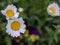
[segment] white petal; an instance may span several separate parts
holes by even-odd
[[[5,15],[5,11],[3,10],[1,10],[1,12],[4,16]]]
[[[25,24],[21,24],[21,28],[20,26],[21,29],[26,28],[26,25]]]
[[[15,13],[15,16],[13,17],[18,17],[19,16],[19,12]]]
[[[14,10],[15,13],[17,10],[16,5],[15,7],[12,3],[11,5],[8,5],[6,9],[7,11],[7,9]]]
[[[22,33],[23,33],[27,30],[23,29],[18,30]]]
[[[10,30],[6,30],[6,34],[7,32],[10,36],[10,33],[11,35]]]
[[[12,35],[10,36],[16,37],[20,36],[20,33],[18,32],[14,32],[10,34]]]
[[[19,18],[20,22],[20,23],[24,23],[23,18],[21,17]]]

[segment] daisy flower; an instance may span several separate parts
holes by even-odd
[[[49,5],[48,4],[47,10],[48,14],[52,16],[60,16],[59,13],[59,8],[58,4],[54,2],[55,3],[53,3]]]
[[[18,17],[19,15],[19,13],[17,11],[16,5],[15,7],[12,3],[12,5],[9,5],[5,8],[7,9],[1,10],[2,14],[6,16],[8,18],[6,19],[11,18]]]
[[[24,33],[25,31],[25,29],[26,25],[25,25],[23,20],[22,17],[20,18],[16,18],[11,20],[7,19],[8,23],[6,27],[7,30],[5,31],[13,37],[17,37],[20,36],[20,33]]]

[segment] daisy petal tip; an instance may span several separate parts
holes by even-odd
[[[1,14],[2,13],[5,11],[1,10]]]

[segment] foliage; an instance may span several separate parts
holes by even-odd
[[[26,40],[27,41],[21,41],[21,45],[24,45],[26,43],[24,42],[28,42],[28,44],[30,45],[34,45],[32,44],[37,45],[59,45],[60,39],[60,16],[56,17],[58,16],[54,17],[50,16],[47,12],[47,7],[50,3],[54,2],[58,2],[56,3],[60,4],[60,1],[58,0],[0,0],[0,10],[4,9],[6,6],[10,4],[14,4],[15,6],[19,8],[22,7],[24,10],[24,12],[21,12],[19,15],[19,17],[23,17],[23,19],[27,20],[29,26],[32,26],[38,29],[41,33],[39,36],[40,36],[39,40],[35,43],[29,42],[27,40],[27,37]],[[5,29],[7,22],[5,18],[7,18],[1,14],[3,13],[0,12],[0,45],[11,45],[11,41],[12,37],[11,37],[5,32],[6,28]]]

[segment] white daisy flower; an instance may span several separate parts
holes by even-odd
[[[7,30],[5,31],[13,37],[17,37],[20,36],[20,33],[24,33],[25,31],[25,29],[26,25],[25,25],[23,20],[22,17],[21,18],[17,18],[10,20],[8,18],[7,22],[8,20],[8,23],[6,27]]]
[[[53,3],[49,5],[48,4],[47,10],[48,14],[52,16],[60,16],[59,13],[59,8],[58,4],[54,2],[55,3]]]
[[[6,16],[8,19],[11,18],[18,17],[19,15],[19,13],[17,11],[16,5],[15,7],[12,3],[12,5],[9,5],[5,8],[7,9],[1,10],[2,14]]]

